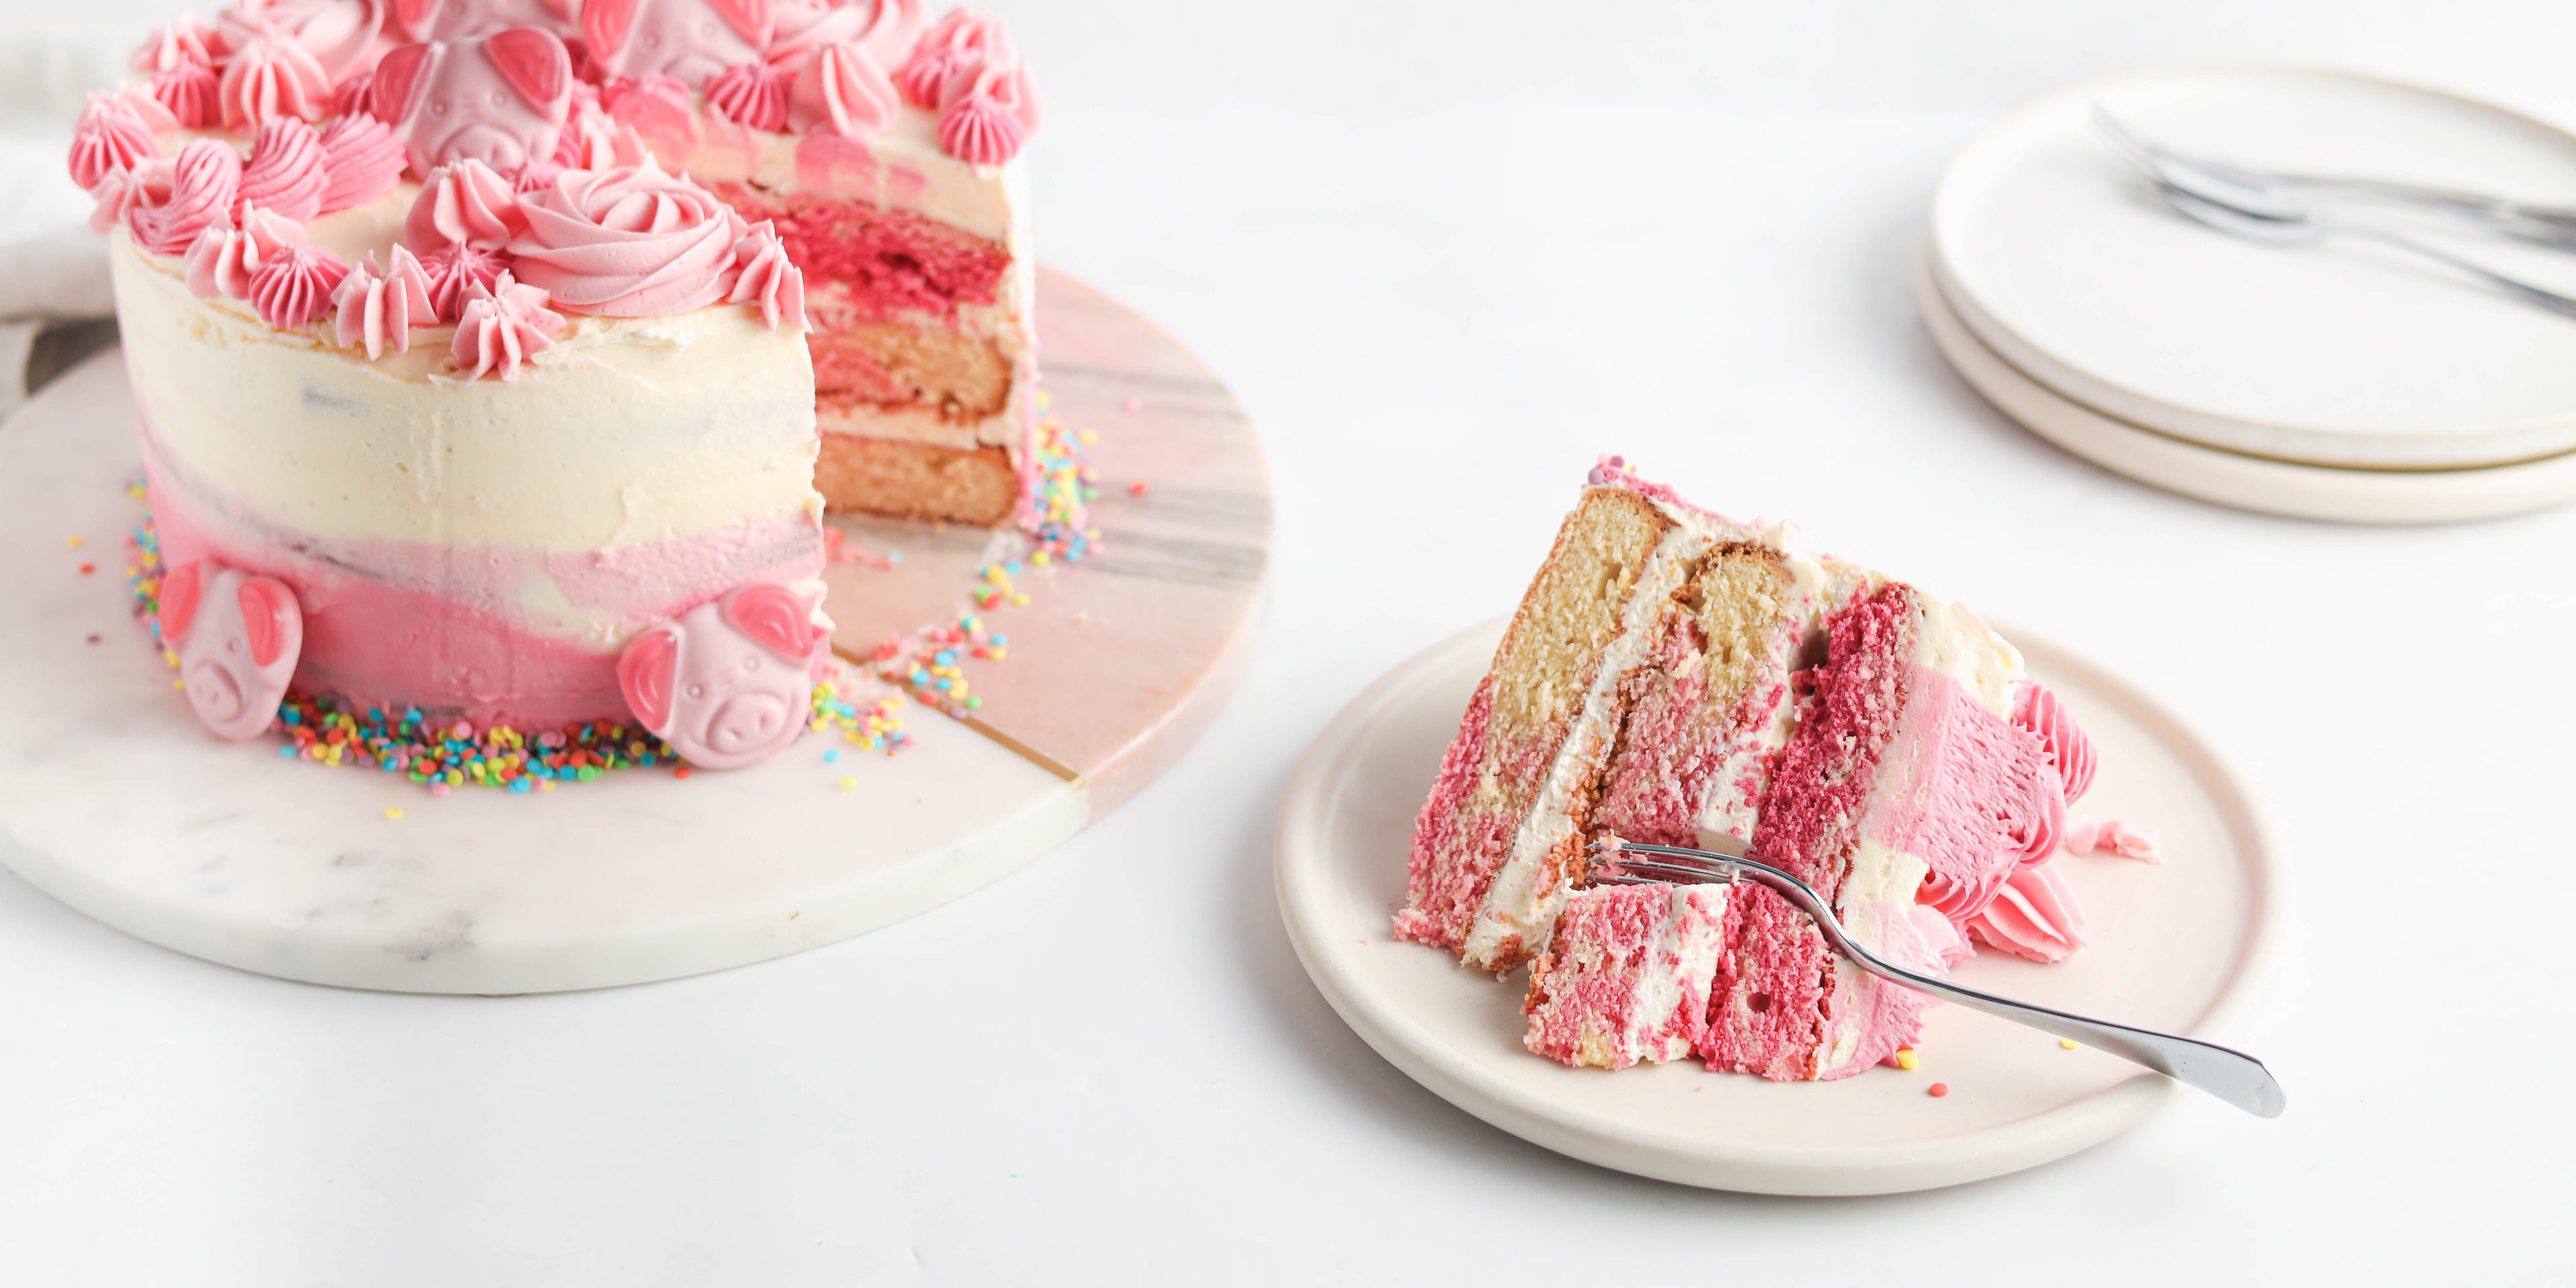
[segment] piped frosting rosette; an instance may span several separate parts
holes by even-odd
[[[519,280],[545,290],[562,308],[586,314],[629,317],[679,313],[717,302],[729,292],[736,260],[734,245],[749,232],[738,215],[708,191],[686,178],[667,174],[648,156],[636,164],[597,172],[567,171],[551,189],[529,195],[522,203],[527,227],[508,244]]]

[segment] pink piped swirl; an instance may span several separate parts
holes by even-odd
[[[326,182],[320,199],[320,213],[329,213],[367,204],[389,193],[402,176],[406,163],[403,146],[388,125],[369,115],[348,115],[335,120],[320,136]]]
[[[147,74],[165,71],[184,65],[212,68],[214,60],[212,51],[218,43],[215,32],[193,14],[183,14],[172,22],[152,29],[145,41],[132,56],[130,64],[135,72]]]
[[[508,254],[459,242],[421,254],[419,261],[429,283],[429,294],[435,319],[451,323],[460,317],[466,300],[477,290],[490,288],[511,266]]]
[[[767,328],[775,331],[783,322],[800,331],[809,330],[801,271],[790,259],[771,222],[762,221],[734,243],[733,252],[741,267],[725,297],[731,303],[758,303]]]
[[[230,218],[218,218],[199,233],[185,254],[184,276],[191,294],[204,299],[222,297],[249,299],[255,274],[268,259],[286,247],[303,244],[306,236],[302,225],[251,205],[241,210],[242,220],[238,227]]]
[[[389,17],[387,0],[240,0],[218,18],[218,31],[226,46],[237,46],[250,38],[284,39],[311,54],[332,81],[371,66],[384,47],[379,42]]]
[[[906,102],[927,110],[940,110],[950,80],[989,61],[1016,62],[1017,57],[1004,22],[961,8],[948,12],[915,45],[894,76]]]
[[[147,92],[174,116],[180,126],[190,129],[210,128],[221,121],[220,80],[213,68],[204,64],[187,63],[152,73],[147,83]]]
[[[319,59],[309,50],[281,32],[245,32],[235,45],[233,33],[227,32],[227,49],[221,59],[217,98],[222,124],[229,129],[252,128],[287,115],[309,122],[325,117],[332,97],[332,80]]]
[[[2010,954],[2043,963],[2054,963],[2084,946],[2085,917],[2076,896],[2055,863],[2049,861],[2016,872],[1991,904],[1968,924],[1970,932],[1986,944]]]
[[[556,305],[573,312],[613,316],[649,316],[682,313],[714,302],[724,296],[734,262],[734,242],[745,233],[741,220],[713,194],[684,177],[668,175],[649,156],[639,164],[602,172],[568,171],[554,188],[532,196],[526,204],[528,230],[510,243],[520,278],[547,291]]]
[[[548,308],[548,294],[540,288],[515,282],[506,272],[489,288],[477,286],[467,300],[451,346],[451,360],[464,379],[473,380],[492,373],[505,382],[514,381],[525,360],[554,347],[554,337],[562,331],[566,319]]]
[[[373,72],[369,71],[355,74],[339,82],[332,94],[332,114],[337,120],[360,116],[373,116]]]
[[[404,222],[403,242],[423,255],[448,244],[464,243],[488,250],[501,250],[528,228],[527,213],[510,181],[480,161],[465,160],[431,170]]]
[[[112,171],[129,171],[161,155],[154,133],[123,94],[92,93],[77,123],[68,159],[71,176],[83,190],[93,192]]]
[[[2054,693],[2036,681],[2027,681],[2017,697],[2013,721],[2019,727],[2041,737],[2062,781],[2065,801],[2072,803],[2088,790],[2096,772],[2097,754],[2093,745]]]
[[[260,126],[237,188],[235,208],[252,205],[302,224],[321,212],[327,184],[325,151],[320,136],[303,120],[281,116]]]
[[[787,129],[789,89],[797,82],[794,71],[769,63],[751,63],[728,68],[710,80],[704,92],[708,107],[734,122],[752,129],[775,133]]]
[[[773,6],[776,23],[764,56],[769,62],[791,64],[823,46],[836,43],[861,44],[880,67],[900,68],[930,23],[924,0],[849,0],[845,3],[831,3],[826,0],[779,0]]]
[[[821,46],[795,79],[787,110],[788,127],[799,132],[825,133],[861,140],[883,132],[894,122],[902,102],[893,81],[861,43],[840,43]]]
[[[990,60],[979,68],[953,79],[939,121],[939,136],[943,150],[974,165],[1000,165],[1015,157],[1041,120],[1042,109],[1033,80],[1024,66]]]
[[[391,249],[386,269],[378,272],[372,256],[350,270],[333,296],[337,341],[344,347],[363,348],[371,361],[388,352],[407,353],[410,330],[436,322],[428,275],[416,258],[399,244]]]
[[[145,161],[133,169],[109,171],[91,192],[96,202],[88,223],[91,232],[104,235],[127,223],[132,211],[139,206],[157,205],[168,201],[175,183],[175,162],[166,158]]]
[[[126,211],[127,227],[140,247],[155,254],[182,255],[202,230],[231,211],[242,171],[242,157],[228,144],[216,139],[198,139],[188,144],[176,158],[167,195],[149,203],[141,193]]]
[[[308,245],[290,245],[264,258],[251,280],[249,299],[263,321],[280,330],[304,327],[327,314],[337,289],[350,272],[347,263],[326,250]]]

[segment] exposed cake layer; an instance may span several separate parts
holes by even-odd
[[[818,485],[833,508],[994,525],[1010,520],[1025,495],[1034,415],[1033,262],[1028,252],[1024,164],[970,165],[942,149],[933,112],[902,107],[884,131],[862,139],[824,133],[797,135],[747,128],[694,100],[685,112],[666,100],[640,98],[616,106],[666,161],[709,183],[750,221],[770,221],[806,279],[818,427],[828,436],[924,445],[944,451],[892,452],[862,444],[838,455],[846,468],[825,470]],[[995,481],[1014,489],[1009,503],[995,507],[981,489]],[[972,503],[960,503],[958,471],[977,478]],[[910,476],[936,477],[926,492],[912,492],[902,482]]]
[[[1524,1009],[1531,1019],[1523,1042],[1530,1051],[1570,1065],[1614,1069],[1684,1058],[1696,1044],[1704,1026],[1712,978],[1721,949],[1731,887],[1608,885],[1575,891],[1567,901],[1548,951],[1533,963]]]
[[[1002,447],[965,448],[857,434],[825,434],[815,476],[817,488],[838,506],[899,518],[996,526],[1010,521],[1027,493],[1028,456],[1016,460]]]

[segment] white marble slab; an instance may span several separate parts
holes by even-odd
[[[139,472],[119,355],[108,352],[51,387],[0,436],[0,861],[62,901],[129,933],[212,961],[304,981],[387,990],[499,994],[587,988],[669,978],[760,961],[853,936],[954,899],[1025,865],[1079,830],[1089,817],[1083,790],[943,716],[909,707],[913,747],[894,757],[854,752],[826,765],[817,738],[756,769],[675,780],[660,771],[626,771],[551,793],[521,796],[476,789],[438,799],[389,773],[281,763],[273,742],[222,744],[197,726],[128,613],[122,538],[142,511],[123,485]]]

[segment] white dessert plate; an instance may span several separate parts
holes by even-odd
[[[1840,1082],[1780,1084],[1680,1063],[1610,1072],[1563,1067],[1522,1050],[1524,971],[1502,979],[1461,967],[1446,953],[1391,938],[1388,919],[1404,899],[1409,834],[1440,757],[1504,628],[1500,620],[1458,634],[1401,665],[1351,702],[1310,748],[1287,794],[1277,841],[1277,892],[1290,938],[1319,990],[1368,1045],[1415,1080],[1476,1117],[1541,1146],[1602,1166],[1688,1185],[1751,1192],[1823,1195],[1901,1192],[1972,1181],[2052,1161],[2129,1129],[2173,1096],[2198,1094],[2117,1058],[1958,1007],[1932,1008],[1915,1072],[1876,1067]],[[1961,982],[2020,999],[2223,1042],[2239,1038],[2280,937],[2281,881],[2254,808],[2209,748],[2137,690],[2048,643],[2010,631],[2036,675],[2060,693],[2100,748],[2100,773],[2077,814],[2150,823],[2162,833],[2164,863],[2069,855],[2060,861],[2089,915],[2088,948],[2051,967],[1986,953],[1958,967]]]
[[[2115,418],[2214,447],[2290,461],[2381,469],[2488,467],[2576,450],[2576,322],[2505,298],[2404,257],[2347,239],[2290,249],[2233,238],[2173,214],[2096,135],[2091,118],[2097,104],[2152,141],[2218,159],[2265,169],[2410,181],[2576,205],[2576,137],[2523,115],[2456,95],[2357,75],[2295,68],[2223,66],[2158,70],[2080,84],[2027,105],[1979,134],[1947,166],[1932,205],[1934,269],[1963,322],[1989,349],[2061,396]],[[2564,291],[2576,292],[2576,257],[2505,243],[2435,234],[2445,245]]]
[[[2576,500],[2576,452],[2508,465],[2449,470],[2378,470],[2330,467],[2275,460],[2212,448],[2112,418],[2041,385],[1983,344],[1957,315],[1927,261],[1918,268],[1917,292],[1925,323],[1939,350],[1966,382],[2011,419],[2066,450],[2117,473],[2182,495],[2251,511],[2312,520],[2375,524],[2430,524],[2468,521],[2536,511]]]

